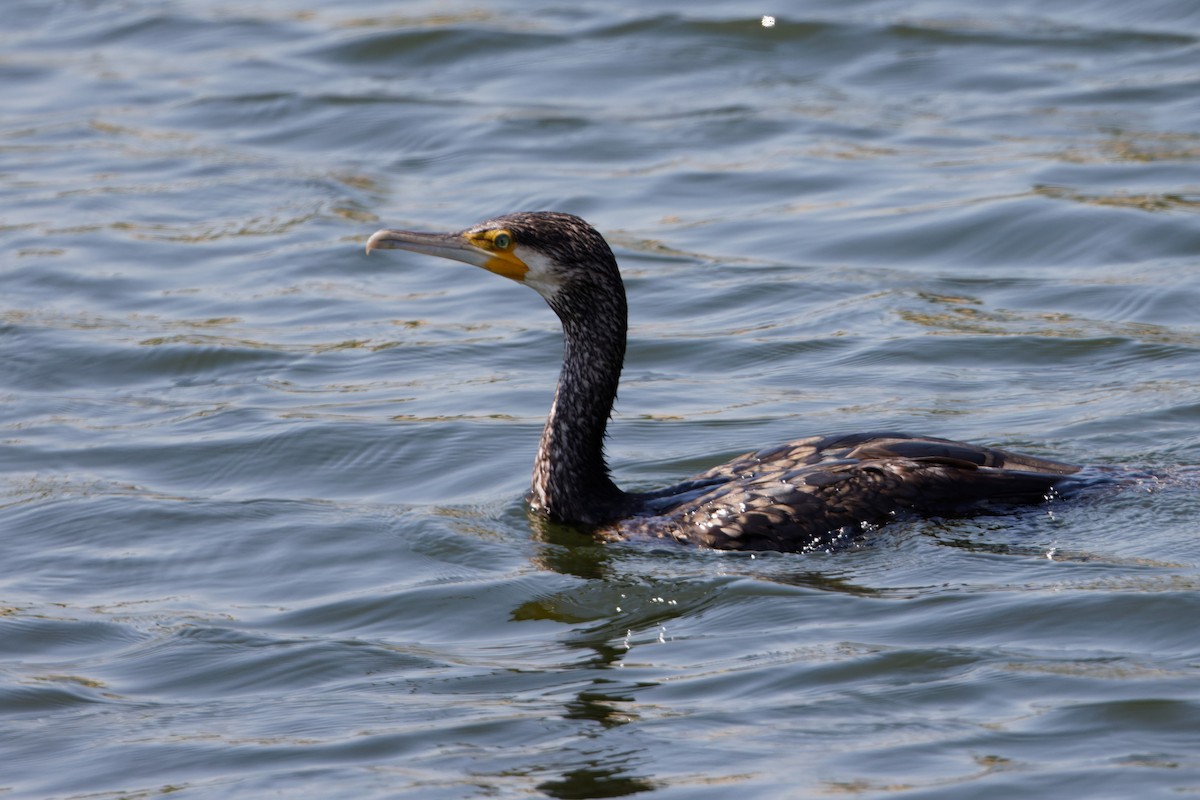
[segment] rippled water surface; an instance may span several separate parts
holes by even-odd
[[[741,3],[296,2],[7,0],[0,54],[0,798],[551,797],[1175,798],[1200,792],[1200,8],[1192,1],[843,0],[758,8]],[[814,433],[901,428],[1146,473],[1128,489],[1002,516],[896,523],[842,553],[744,555],[607,545],[527,517],[521,498],[561,353],[557,323],[536,294],[467,266],[403,253],[362,254],[366,237],[379,226],[456,230],[498,212],[547,207],[584,215],[612,241],[630,286],[631,346],[608,449],[619,481],[642,488],[670,482],[749,449]]]

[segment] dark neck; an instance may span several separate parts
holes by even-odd
[[[614,290],[606,286],[604,291],[567,293],[550,303],[564,325],[564,361],[551,409],[540,441],[529,498],[531,505],[557,521],[588,525],[598,524],[624,514],[626,495],[611,481],[603,450],[606,427],[617,392],[626,343],[627,310],[623,288],[619,283]]]

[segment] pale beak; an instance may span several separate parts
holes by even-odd
[[[422,232],[385,229],[373,233],[366,244],[366,254],[379,249],[398,249],[447,258],[486,268],[487,264],[494,256],[492,252],[476,246],[459,233],[444,233]]]
[[[504,251],[482,247],[472,242],[465,233],[434,233],[385,229],[376,232],[369,238],[365,248],[368,255],[375,249],[399,249],[451,259],[474,265],[522,283],[530,267],[510,250]]]

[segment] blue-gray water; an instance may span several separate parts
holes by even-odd
[[[1200,791],[1200,337],[1200,11],[1195,1],[837,0],[758,8],[743,3],[295,2],[5,0],[0,42],[0,798],[529,797],[1181,798]],[[366,237],[379,226],[456,230],[494,213],[546,207],[583,214],[612,240],[630,286],[631,346],[609,447],[618,480],[641,488],[673,481],[748,449],[810,434],[887,428],[960,438],[1081,462],[1132,466],[1163,476],[1124,491],[1003,516],[897,523],[848,552],[799,556],[607,547],[527,519],[521,498],[560,356],[557,322],[533,292],[470,267],[402,253],[362,254]]]

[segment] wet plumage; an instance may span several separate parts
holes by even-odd
[[[1036,503],[1076,480],[1077,466],[947,440],[887,432],[808,438],[749,453],[669,488],[646,493],[624,492],[612,481],[604,454],[605,430],[615,399],[626,346],[627,310],[624,286],[612,251],[598,232],[576,216],[554,212],[523,212],[490,219],[456,234],[382,230],[371,236],[366,249],[403,249],[465,261],[527,285],[542,295],[561,320],[564,334],[563,366],[536,457],[528,500],[534,511],[559,522],[588,527],[605,541],[649,537],[720,549],[805,551],[832,547],[902,514],[959,515],[994,507]]]

